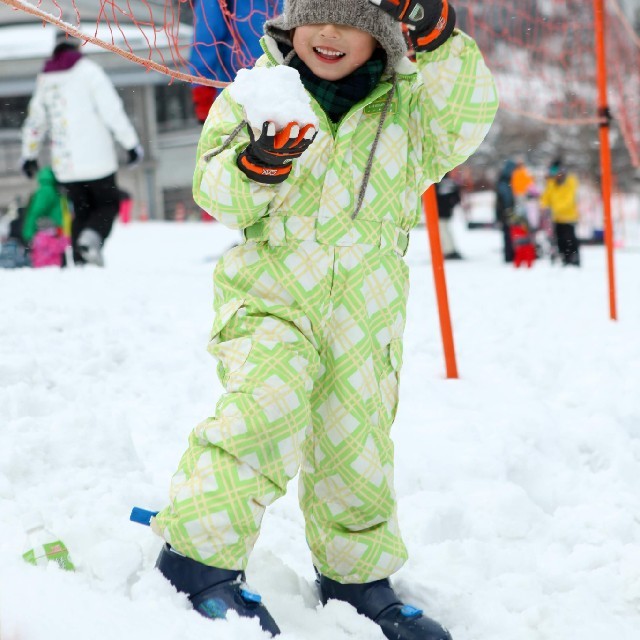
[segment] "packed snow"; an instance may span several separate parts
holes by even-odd
[[[400,521],[411,559],[393,579],[402,596],[448,626],[456,640],[638,640],[640,627],[640,339],[640,253],[627,248],[616,254],[620,321],[609,321],[604,248],[584,247],[582,269],[564,268],[540,261],[530,270],[518,270],[501,262],[499,231],[467,230],[459,216],[453,227],[464,261],[446,264],[460,379],[446,381],[425,228],[415,229],[407,258],[412,278],[399,412],[394,429]],[[0,271],[0,522],[0,637],[4,640],[135,640],[265,639],[255,622],[238,618],[213,622],[200,618],[152,567],[162,543],[148,528],[127,521],[133,505],[157,510],[165,506],[169,482],[192,426],[212,413],[220,388],[206,345],[212,317],[212,272],[216,258],[239,237],[217,223],[147,223],[117,226],[106,248],[106,267]],[[283,630],[282,640],[382,640],[376,626],[341,603],[318,604],[294,481],[286,497],[270,507],[247,574]],[[68,545],[76,573],[26,565],[21,559],[23,540],[22,515],[41,510],[49,527]]]
[[[228,89],[233,99],[244,107],[246,118],[253,129],[259,132],[264,122],[273,121],[278,131],[291,122],[296,122],[300,125],[312,124],[317,130],[318,120],[311,106],[309,95],[304,88],[298,71],[290,67],[281,65],[274,67],[257,67],[239,70],[233,82],[229,85]]]

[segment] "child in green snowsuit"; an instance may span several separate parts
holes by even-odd
[[[223,618],[226,611],[210,604],[224,589],[215,580],[241,580],[266,507],[284,494],[288,481],[300,472],[300,502],[322,599],[343,599],[377,622],[389,638],[430,640],[450,637],[443,628],[398,600],[387,580],[408,558],[399,530],[393,481],[394,463],[390,431],[396,412],[409,279],[405,262],[410,230],[421,220],[420,194],[469,157],[485,137],[499,104],[493,80],[473,39],[454,28],[456,14],[447,0],[287,0],[283,15],[266,23],[259,66],[288,64],[298,70],[320,124],[317,133],[297,122],[276,134],[273,124],[266,123],[259,138],[245,126],[243,109],[225,89],[214,104],[200,137],[193,195],[200,205],[227,226],[242,230],[246,242],[230,250],[217,264],[214,275],[216,316],[209,345],[226,391],[217,404],[215,415],[196,426],[172,483],[170,504],[151,524],[167,542],[157,566],[206,616]],[[257,616],[265,629],[277,634],[277,627],[262,605],[251,610],[250,597],[240,594],[246,606],[226,603],[243,615]],[[399,19],[408,24],[416,53],[415,64],[408,59]],[[183,575],[200,575],[194,584]]]
[[[37,175],[38,187],[29,200],[22,228],[22,237],[26,245],[30,244],[39,228],[44,223],[53,228],[62,229],[63,225],[63,214],[60,194],[55,177],[51,168],[47,166],[40,169]]]

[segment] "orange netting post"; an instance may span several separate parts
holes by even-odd
[[[607,77],[605,39],[605,19],[604,0],[594,0],[595,35],[596,45],[598,97],[599,114],[602,119],[599,128],[601,172],[601,182],[604,216],[604,228],[607,253],[610,316],[611,320],[617,320],[615,272],[614,255],[614,240],[611,204],[612,181],[611,168],[611,155],[609,135],[610,115],[607,94]]]
[[[446,378],[451,379],[458,379],[458,375],[451,319],[450,315],[442,249],[440,239],[438,221],[438,209],[435,191],[435,184],[423,194],[423,206],[428,233],[432,260],[432,267],[437,299],[440,326],[442,338],[446,369]]]

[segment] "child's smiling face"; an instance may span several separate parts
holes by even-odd
[[[327,80],[334,81],[345,77],[367,62],[376,48],[378,43],[372,35],[359,29],[345,25],[323,24],[302,25],[295,29],[293,37],[293,47],[300,58],[317,77]]]

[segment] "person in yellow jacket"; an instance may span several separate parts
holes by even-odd
[[[579,217],[577,197],[579,182],[575,175],[568,173],[562,161],[556,160],[550,165],[546,186],[540,201],[541,207],[549,211],[554,227],[554,234],[556,239],[558,251],[565,265],[580,266],[579,244],[575,230]]]

